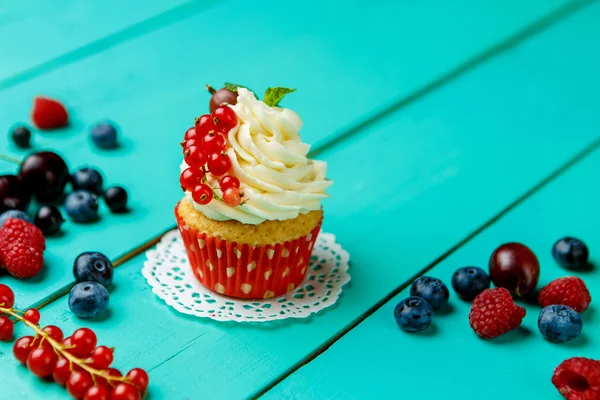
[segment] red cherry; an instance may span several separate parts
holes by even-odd
[[[13,348],[13,353],[16,359],[24,365],[26,365],[27,359],[29,354],[33,349],[32,344],[35,339],[31,336],[25,336],[20,338],[14,343]]]
[[[12,337],[14,330],[14,324],[8,317],[4,316],[0,316],[0,340],[5,341],[9,341]]]
[[[84,371],[73,371],[70,375],[67,381],[66,387],[70,395],[76,399],[83,399],[88,390],[94,385],[93,379],[89,373]]]
[[[42,378],[46,377],[52,374],[58,358],[53,348],[47,347],[39,347],[32,350],[28,356],[26,364],[29,370],[35,375]]]
[[[66,358],[60,357],[56,363],[53,374],[54,381],[60,385],[65,386],[70,375],[72,373],[70,363]]]
[[[139,389],[139,391],[143,393],[147,390],[149,383],[149,377],[146,371],[142,369],[138,368],[134,368],[127,373],[126,377],[129,378],[132,384]]]
[[[64,335],[61,329],[56,326],[52,325],[51,325],[44,327],[42,330],[48,334],[51,338],[58,342],[59,342],[63,341]]]
[[[105,386],[94,386],[89,389],[86,393],[84,400],[110,400],[111,392],[111,390]]]
[[[202,144],[205,150],[209,153],[218,153],[225,149],[226,145],[226,140],[224,136],[220,133],[212,131],[202,138]]]
[[[220,179],[220,187],[222,191],[225,191],[226,189],[231,187],[239,189],[240,187],[240,183],[239,179],[233,176],[229,175],[227,175]]]
[[[201,205],[205,205],[209,203],[213,198],[213,194],[212,190],[208,185],[204,184],[199,185],[195,186],[192,192],[192,197],[196,203]]]
[[[140,394],[137,388],[128,384],[123,383],[119,383],[113,390],[111,400],[140,400],[141,398]]]
[[[220,176],[226,173],[231,167],[231,161],[227,154],[221,153],[222,154],[214,153],[209,157],[208,164],[208,168],[211,173],[216,176]]]
[[[40,313],[37,309],[33,308],[31,308],[24,313],[23,318],[28,321],[32,323],[37,325],[39,322],[41,317]]]
[[[186,148],[184,152],[184,159],[187,164],[191,167],[198,169],[202,168],[206,162],[208,158],[206,151],[202,147],[193,145]]]
[[[538,260],[534,253],[530,249],[524,245],[519,243],[506,243],[497,248],[492,255],[489,262],[489,270],[491,279],[497,287],[504,287],[517,296],[522,297],[533,293],[537,285],[540,273],[540,268]]]
[[[196,119],[195,124],[195,128],[197,136],[201,138],[208,134],[211,131],[216,130],[210,114],[206,114]]]
[[[223,193],[223,200],[225,204],[231,207],[235,207],[239,205],[241,202],[241,197],[239,191],[239,189],[231,187],[226,189]]]
[[[95,333],[91,330],[87,328],[81,328],[76,330],[71,337],[71,342],[74,347],[70,350],[72,354],[80,357],[87,357],[95,348],[97,343],[97,339]]]
[[[226,133],[231,129],[237,125],[237,117],[234,111],[231,107],[224,105],[215,108],[211,115],[213,122],[217,131],[221,132]]]
[[[113,349],[109,348],[105,346],[99,346],[93,350],[88,361],[91,366],[97,369],[104,369],[108,368],[113,361],[114,360]]]
[[[14,293],[9,287],[3,284],[0,284],[0,307],[7,308],[12,308],[14,304],[15,300]]]
[[[197,135],[196,131],[194,127],[190,127],[185,133],[184,138],[185,141],[193,139],[197,137]]]

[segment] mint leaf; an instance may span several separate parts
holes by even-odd
[[[263,102],[268,105],[274,107],[278,106],[279,102],[288,94],[293,92],[297,89],[286,88],[282,87],[272,87],[267,89],[265,93]]]
[[[237,84],[226,82],[224,85],[225,88],[233,92],[237,93],[239,88],[244,88],[250,91],[250,92],[254,93],[252,90],[245,86]]]

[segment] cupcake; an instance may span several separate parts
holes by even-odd
[[[326,189],[333,183],[326,179],[326,163],[307,158],[310,146],[302,142],[299,133],[302,123],[297,113],[277,106],[281,98],[292,90],[281,88],[268,89],[262,102],[248,89],[238,86],[236,104],[223,104],[215,108],[212,113],[197,118],[195,126],[187,131],[183,142],[184,152],[180,179],[185,195],[175,209],[178,226],[184,242],[193,274],[204,286],[220,294],[241,298],[258,299],[279,296],[295,289],[304,279],[313,248],[323,220],[321,200],[327,197]]]

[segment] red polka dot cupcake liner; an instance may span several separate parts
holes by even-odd
[[[302,283],[305,277],[312,251],[321,228],[320,222],[311,233],[292,241],[272,245],[256,246],[245,244],[240,244],[208,235],[189,227],[179,215],[176,207],[175,211],[178,227],[185,246],[192,271],[197,280],[204,286],[217,293],[232,297],[250,299],[260,299],[280,296],[292,291]]]

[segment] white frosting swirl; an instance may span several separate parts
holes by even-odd
[[[194,202],[190,192],[186,192],[186,196],[196,209],[212,219],[221,221],[233,219],[246,224],[257,224],[267,220],[287,220],[320,208],[320,200],[327,197],[325,191],[333,182],[325,179],[327,166],[325,162],[311,160],[307,158],[310,146],[301,142],[299,131],[303,123],[296,113],[288,109],[271,107],[256,99],[252,92],[240,87],[236,106],[231,106],[237,115],[238,123],[227,135],[228,145],[227,153],[231,159],[233,174],[240,180],[244,203],[236,207],[230,207],[221,201],[214,198],[209,204],[203,206]],[[218,186],[218,182],[214,179],[210,184],[214,187]],[[183,171],[187,166],[184,161],[180,167]],[[220,197],[221,192],[216,190]]]

